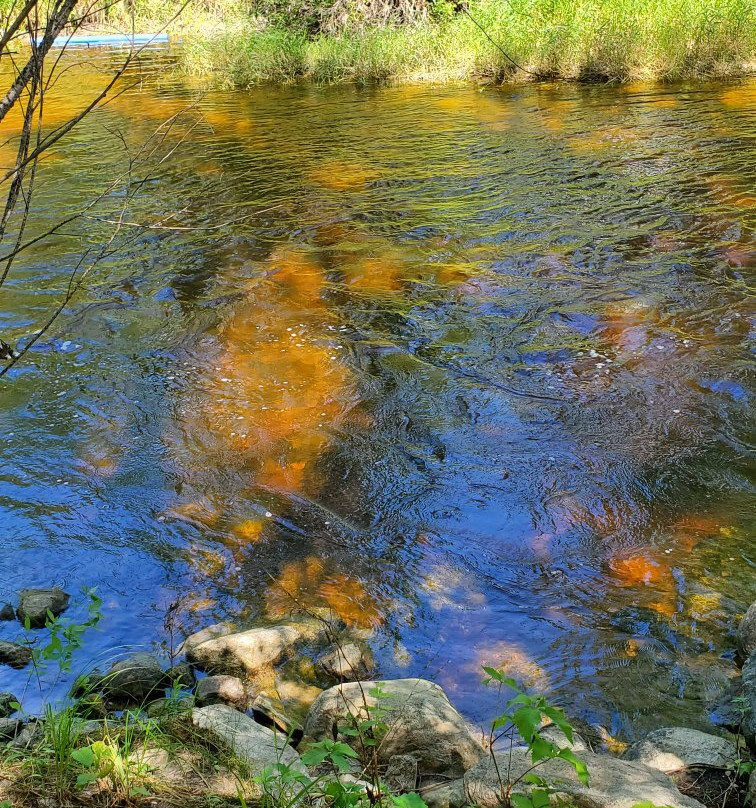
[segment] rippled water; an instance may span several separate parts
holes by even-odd
[[[162,73],[162,56],[143,67],[142,82],[96,114],[43,166],[34,227],[50,226],[108,184],[161,121],[186,109],[167,131],[159,154],[177,150],[152,172],[137,163],[128,222],[145,222],[96,271],[75,304],[0,385],[0,539],[5,599],[29,585],[98,586],[106,617],[77,660],[83,664],[116,645],[169,643],[165,609],[180,598],[178,635],[226,617],[249,624],[287,613],[293,601],[330,607],[349,623],[370,629],[384,675],[425,675],[440,682],[471,719],[490,718],[496,699],[481,686],[481,664],[497,665],[552,694],[574,715],[601,721],[625,738],[669,722],[705,726],[712,703],[734,670],[735,618],[756,595],[749,369],[752,337],[748,291],[754,260],[754,82],[676,87],[356,88],[304,86],[204,93]],[[81,232],[96,246],[107,233],[117,200],[108,198],[106,208],[26,253],[0,294],[0,336],[20,338],[42,321],[81,253]],[[61,119],[87,98],[103,64],[87,55],[68,97],[49,107]],[[0,667],[0,689],[22,687],[24,675]],[[20,626],[0,623],[2,637],[14,637]]]

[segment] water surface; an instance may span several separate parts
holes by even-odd
[[[715,699],[736,670],[734,626],[755,595],[750,383],[754,204],[754,82],[673,87],[331,88],[308,86],[203,93],[166,73],[160,54],[141,66],[137,84],[87,121],[43,165],[33,227],[41,232],[103,189],[166,119],[178,114],[147,164],[135,159],[126,222],[151,224],[150,230],[124,225],[116,253],[97,266],[76,302],[0,386],[0,538],[4,599],[26,586],[98,587],[106,617],[76,661],[84,665],[125,644],[164,648],[172,642],[165,611],[179,600],[177,636],[227,617],[249,625],[285,615],[295,602],[328,607],[351,625],[371,630],[382,674],[435,678],[464,712],[478,722],[492,716],[496,699],[480,685],[482,664],[497,665],[558,700],[574,715],[601,722],[626,739],[670,723],[706,727]],[[0,293],[0,336],[21,338],[42,322],[82,252],[82,235],[95,247],[106,238],[120,201],[111,193],[97,212],[25,253]],[[89,54],[48,114],[61,120],[85,101],[109,61]],[[2,668],[0,689],[23,690],[25,675]],[[0,624],[5,639],[21,628]]]

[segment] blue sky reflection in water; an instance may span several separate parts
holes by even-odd
[[[43,167],[37,227],[61,217],[124,168],[124,151],[112,144],[115,127],[135,150],[163,120],[191,105],[165,142],[178,148],[133,201],[131,221],[171,221],[186,229],[141,231],[100,268],[70,311],[1,386],[0,540],[5,571],[0,596],[10,599],[24,585],[98,586],[106,617],[76,661],[94,661],[113,646],[167,643],[163,621],[168,603],[181,598],[180,625],[187,632],[228,617],[253,624],[286,613],[291,595],[373,631],[384,675],[429,675],[475,721],[491,716],[495,697],[481,686],[480,665],[498,663],[533,686],[549,690],[572,712],[626,734],[670,722],[704,726],[714,698],[734,673],[734,619],[755,596],[749,364],[752,345],[748,290],[753,254],[753,82],[684,87],[352,88],[288,87],[202,94],[146,65],[142,83],[93,117]],[[0,298],[0,334],[19,339],[40,321],[82,247],[80,239],[64,234],[27,254]],[[2,668],[0,689],[22,689],[24,675]],[[60,109],[83,99],[80,79]],[[0,633],[12,639],[21,627],[6,622]],[[87,238],[106,231],[102,213]]]

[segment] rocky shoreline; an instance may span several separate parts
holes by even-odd
[[[141,764],[155,790],[146,805],[173,805],[155,797],[164,791],[188,788],[187,793],[220,801],[259,803],[264,795],[260,780],[264,772],[282,763],[305,776],[313,775],[300,753],[321,742],[355,743],[352,727],[380,713],[384,734],[371,753],[377,773],[392,795],[418,794],[429,808],[495,808],[502,805],[502,770],[514,781],[532,767],[531,752],[525,743],[491,749],[485,734],[467,722],[436,683],[417,678],[380,680],[365,636],[324,614],[305,613],[279,623],[240,629],[228,624],[212,625],[186,638],[167,668],[154,655],[140,651],[116,662],[105,672],[96,671],[78,679],[71,693],[76,714],[77,738],[99,738],[107,727],[117,726],[124,710],[136,710],[155,721],[175,722],[185,734],[189,727],[216,742],[244,767],[234,772],[219,751],[201,776],[190,745],[167,748],[148,736],[138,745]],[[615,756],[605,728],[576,722],[571,742],[555,724],[539,730],[556,748],[571,750],[587,765],[590,779],[586,786],[565,759],[546,760],[537,771],[553,788],[552,800],[584,808],[636,808],[639,804],[685,808],[756,804],[756,771],[748,777],[750,756],[756,756],[756,602],[740,623],[739,638],[744,665],[730,697],[733,724],[719,735],[682,727],[660,728]],[[44,718],[27,716],[12,693],[0,693],[0,740],[10,758],[17,761],[40,744],[45,734]],[[70,597],[59,589],[22,591],[18,607],[4,606],[1,616],[34,627],[66,610]],[[0,641],[0,663],[20,668],[31,662],[31,652],[23,645]],[[23,785],[10,771],[0,771],[0,799],[18,800]],[[370,784],[355,756],[351,770],[337,775],[370,794]],[[75,804],[98,804],[102,783],[83,789]],[[520,781],[518,786],[525,794],[531,786]],[[39,805],[63,805],[53,799]]]

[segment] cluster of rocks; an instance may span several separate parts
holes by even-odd
[[[526,745],[493,752],[485,747],[481,734],[456,711],[440,686],[418,678],[377,681],[372,677],[374,661],[362,638],[342,632],[338,642],[333,642],[333,627],[312,617],[238,631],[226,624],[211,626],[187,638],[179,651],[185,660],[165,670],[156,657],[140,652],[115,663],[106,673],[96,673],[77,683],[79,694],[97,694],[105,711],[117,705],[137,704],[156,717],[175,701],[166,698],[166,689],[180,685],[192,694],[183,699],[195,728],[218,737],[249,769],[241,790],[247,801],[260,798],[260,786],[252,778],[280,761],[306,773],[298,751],[302,744],[327,739],[354,742],[343,730],[367,715],[376,702],[376,685],[387,696],[381,703],[387,734],[374,751],[382,780],[396,793],[419,792],[430,808],[498,808],[501,804],[500,772],[507,771],[513,781],[530,769],[532,762]],[[743,755],[735,740],[686,728],[658,729],[617,757],[602,751],[587,733],[570,742],[552,726],[543,733],[560,746],[570,746],[589,767],[590,784],[582,784],[568,760],[549,760],[538,771],[568,803],[579,808],[633,808],[640,803],[679,808],[703,808],[684,786],[686,773],[707,771],[730,772]],[[741,629],[743,650],[749,654],[742,679],[751,705],[748,741],[754,745],[756,702],[756,604],[745,617]],[[157,779],[167,784],[185,782],[194,765],[187,752],[173,755],[154,747],[146,755]],[[220,797],[234,797],[239,791],[239,778],[219,764],[204,780],[205,788]],[[13,721],[11,694],[0,694],[0,721]],[[18,721],[14,729],[0,727],[0,736],[18,735]],[[360,778],[360,769],[354,769],[352,782]],[[518,790],[531,787],[520,782]]]
[[[23,625],[35,629],[44,627],[50,615],[57,617],[67,609],[70,601],[70,595],[56,587],[44,589],[25,589],[20,592],[18,605],[14,607],[11,603],[5,603],[0,606],[0,620],[5,621],[18,620]],[[0,665],[6,665],[19,670],[25,667],[32,661],[32,652],[29,646],[12,641],[0,640]]]

